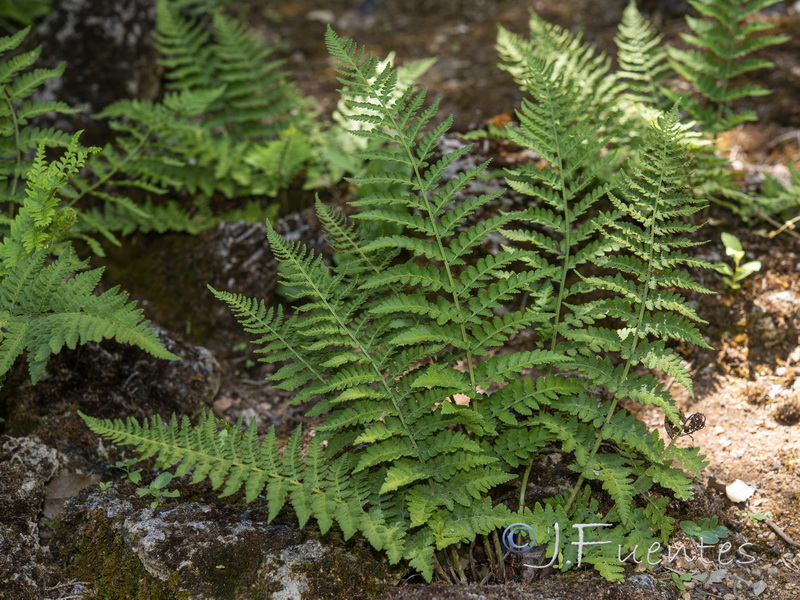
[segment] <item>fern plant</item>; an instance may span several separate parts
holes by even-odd
[[[770,24],[752,19],[753,15],[763,9],[775,4],[779,0],[689,0],[690,5],[704,18],[697,18],[687,15],[686,21],[693,34],[682,34],[683,40],[693,48],[688,50],[669,47],[672,67],[695,87],[705,104],[698,99],[692,99],[686,103],[686,107],[695,119],[704,125],[705,129],[713,134],[731,129],[742,123],[757,120],[756,114],[751,110],[735,113],[730,103],[743,98],[762,96],[771,92],[758,84],[736,85],[736,79],[748,72],[773,66],[772,61],[751,56],[759,50],[788,41],[787,37],[762,34],[772,28]]]
[[[84,271],[88,263],[77,260],[71,246],[65,246],[53,262],[47,260],[55,245],[75,222],[75,212],[63,206],[58,193],[85,163],[88,153],[99,149],[83,150],[76,135],[61,159],[48,163],[45,158],[45,146],[41,144],[31,168],[26,177],[26,200],[10,226],[10,232],[0,244],[0,378],[4,377],[19,356],[26,352],[31,381],[35,383],[41,378],[50,356],[65,347],[74,348],[79,344],[113,338],[120,342],[134,344],[159,358],[178,359],[166,350],[134,304],[127,301],[127,294],[112,288],[98,295],[93,294],[102,274],[102,269]]]
[[[276,197],[291,184],[303,169],[319,161],[307,139],[316,126],[312,124],[310,104],[288,80],[282,61],[274,58],[275,49],[247,31],[241,23],[208,6],[209,2],[161,0],[156,4],[156,43],[165,72],[167,92],[159,103],[125,99],[107,107],[95,117],[108,120],[117,137],[89,162],[86,177],[74,179],[72,203],[94,197],[102,201],[101,207],[85,213],[80,231],[99,232],[114,242],[116,233],[141,226],[145,229],[162,228],[188,232],[215,225],[220,219],[244,215],[240,210],[233,215],[216,215],[210,203],[220,194],[232,200],[255,196]],[[159,199],[170,189],[182,194],[188,207],[179,212]],[[272,207],[258,213],[258,221],[275,214]],[[132,201],[143,196],[147,201]]]
[[[227,496],[243,489],[248,502],[264,493],[273,519],[288,501],[303,526],[313,517],[323,533],[337,524],[347,538],[359,532],[394,563],[404,559],[430,581],[435,572],[447,579],[447,564],[466,582],[456,548],[481,538],[489,553],[497,546],[496,530],[519,521],[547,526],[608,521],[612,540],[626,548],[668,538],[673,523],[665,514],[670,495],[690,496],[690,479],[673,461],[697,473],[704,464],[697,451],[665,444],[619,404],[624,399],[659,405],[671,422],[679,422],[678,411],[655,373],[666,373],[691,390],[689,375],[668,340],[705,344],[692,323],[700,320],[675,289],[703,290],[680,268],[705,265],[681,252],[693,244],[682,237],[695,229],[683,220],[703,205],[684,194],[679,169],[685,149],[674,109],[650,129],[640,155],[613,184],[599,182],[596,174],[614,159],[600,156],[612,129],[603,127],[593,92],[570,84],[567,72],[524,55],[531,99],[522,106],[516,141],[540,153],[551,165],[546,169],[525,169],[509,174],[509,184],[544,204],[523,212],[497,213],[491,206],[500,193],[472,196],[465,191],[486,164],[447,177],[448,169],[470,146],[437,157],[434,150],[452,119],[433,125],[438,103],[425,107],[425,94],[410,87],[397,94],[398,72],[328,28],[325,38],[354,119],[371,125],[353,132],[369,141],[362,157],[385,165],[385,170],[351,179],[358,186],[389,182],[396,186],[389,194],[379,188],[354,202],[360,209],[355,224],[318,201],[316,210],[337,259],[331,264],[300,243],[285,241],[268,225],[267,238],[294,306],[292,312],[226,291],[212,290],[254,337],[265,360],[283,364],[270,378],[278,388],[295,391],[295,402],[316,401],[308,416],[321,418],[306,448],[299,429],[281,451],[273,428],[260,445],[255,426],[219,429],[209,414],[194,426],[187,419],[145,422],[83,418],[93,431],[116,442],[135,445],[140,452],[196,482],[208,479]],[[554,445],[570,456],[576,479],[573,492],[535,503],[526,501],[527,480],[537,455]],[[548,552],[565,570],[575,563],[574,547],[558,548],[551,534],[540,531]],[[595,554],[587,560],[612,579],[622,575],[616,554]],[[506,352],[510,338],[523,330],[531,336],[530,348]],[[364,227],[373,223],[393,223],[399,230],[364,237]],[[488,254],[483,244],[502,234],[510,243]],[[509,506],[498,499],[511,488],[520,499]],[[602,504],[592,495],[592,482],[608,493]]]

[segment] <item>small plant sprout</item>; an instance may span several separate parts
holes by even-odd
[[[681,521],[680,526],[684,533],[688,536],[698,539],[704,544],[712,545],[717,544],[720,540],[728,536],[728,528],[724,526],[718,525],[718,520],[716,516],[702,519],[696,522],[692,521]]]
[[[117,461],[114,466],[124,471],[127,478],[131,483],[136,484],[140,483],[142,478],[141,469],[132,470],[132,466],[138,462],[138,460],[134,458],[123,461]],[[101,490],[103,489],[101,483]]]
[[[114,483],[110,481],[106,482],[101,481],[98,485],[100,490],[102,494],[106,494],[113,484]]]
[[[761,269],[762,265],[760,261],[751,261],[744,264],[740,264],[745,255],[743,248],[739,239],[732,235],[727,233],[722,233],[721,238],[726,250],[726,256],[733,259],[733,268],[729,264],[720,262],[714,265],[714,269],[719,273],[723,275],[723,280],[732,290],[741,289],[740,281]]]
[[[686,573],[682,573],[672,572],[671,576],[674,583],[677,589],[682,591],[686,589],[685,582],[688,582],[692,580],[691,574]]]
[[[169,472],[161,472],[150,484],[148,488],[140,488],[135,492],[142,497],[152,495],[154,499],[150,504],[150,508],[156,508],[163,502],[165,498],[174,498],[180,495],[179,490],[168,490],[164,489],[172,482],[173,474]]]

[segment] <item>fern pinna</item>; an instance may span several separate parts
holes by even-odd
[[[14,203],[21,204],[24,198],[24,186],[20,184],[31,165],[34,152],[42,144],[52,147],[68,147],[71,135],[51,128],[34,127],[31,122],[42,115],[49,113],[69,114],[81,110],[72,108],[62,102],[37,100],[30,98],[38,87],[53,79],[60,77],[66,67],[63,63],[52,69],[33,68],[41,53],[41,47],[7,56],[20,48],[30,32],[29,26],[9,36],[0,38],[0,92],[4,101],[0,105],[0,188],[3,205],[10,203],[4,210],[7,216],[13,217],[15,210]],[[0,217],[0,224],[6,225],[7,221]]]
[[[699,288],[678,267],[694,263],[679,250],[690,243],[676,236],[693,230],[681,220],[700,206],[682,194],[676,170],[682,149],[674,111],[651,129],[639,161],[615,184],[601,184],[598,175],[614,158],[602,156],[609,134],[590,91],[569,86],[564,76],[535,57],[525,55],[532,98],[522,106],[516,142],[537,151],[551,163],[546,169],[523,168],[509,175],[510,185],[544,205],[509,214],[491,209],[499,193],[473,196],[467,190],[486,165],[469,168],[448,179],[446,174],[469,145],[437,157],[437,146],[451,119],[434,126],[437,103],[424,107],[424,93],[410,87],[397,94],[397,72],[329,29],[325,38],[355,119],[368,124],[353,133],[370,141],[360,158],[385,165],[385,171],[352,178],[352,182],[375,190],[354,202],[361,209],[353,222],[318,201],[316,209],[336,259],[330,263],[300,243],[285,241],[268,225],[266,234],[293,306],[291,311],[228,292],[211,290],[253,335],[265,360],[282,364],[271,377],[277,387],[296,392],[295,402],[317,400],[309,415],[320,420],[306,449],[299,430],[281,452],[271,430],[260,446],[254,426],[219,429],[209,414],[197,426],[175,418],[169,424],[105,421],[83,416],[92,430],[117,442],[129,444],[198,481],[208,478],[227,495],[244,488],[247,501],[266,494],[271,519],[289,502],[303,526],[312,516],[323,533],[335,524],[349,537],[359,532],[393,561],[406,560],[430,581],[435,571],[447,578],[446,563],[465,580],[455,548],[481,537],[492,556],[495,531],[520,520],[549,529],[537,531],[550,556],[561,555],[549,527],[606,518],[614,525],[612,538],[625,548],[667,537],[671,529],[665,510],[668,497],[652,491],[655,483],[680,496],[689,495],[689,477],[671,465],[675,458],[695,472],[703,465],[696,452],[667,447],[629,412],[618,409],[621,398],[658,404],[674,422],[679,418],[669,396],[650,371],[664,371],[690,387],[683,365],[665,343],[672,338],[704,343],[689,322],[697,318],[673,287]],[[554,445],[573,457],[571,468],[577,472],[574,492],[529,505],[525,487],[536,455]],[[601,553],[588,558],[605,576],[620,577],[617,558]],[[502,485],[519,487],[520,501],[510,507],[496,499]],[[532,341],[529,349],[507,352],[510,338],[524,329]],[[504,236],[510,242],[491,254],[483,249],[488,237]],[[605,488],[612,502],[593,500],[587,480]],[[393,231],[364,235],[366,226],[390,222]],[[571,545],[562,554],[575,562]]]

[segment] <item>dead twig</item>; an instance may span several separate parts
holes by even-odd
[[[800,543],[797,542],[789,536],[777,525],[773,522],[768,519],[764,521],[784,542],[785,542],[789,545],[800,549]]]

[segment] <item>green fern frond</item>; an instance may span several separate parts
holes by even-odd
[[[84,149],[78,142],[80,132],[72,138],[66,151],[60,159],[52,162],[46,162],[44,144],[40,145],[35,158],[26,176],[25,199],[20,209],[10,224],[8,233],[0,243],[0,278],[4,275],[26,255],[51,246],[62,238],[76,221],[75,211],[68,206],[64,206],[59,194],[84,165],[91,154],[98,152],[99,148]]]
[[[686,21],[693,34],[682,34],[683,40],[694,49],[669,48],[672,68],[693,85],[705,103],[693,99],[685,105],[696,120],[703,124],[707,131],[714,134],[731,129],[742,123],[757,120],[753,111],[734,112],[731,103],[741,98],[767,95],[770,91],[756,84],[736,84],[735,80],[741,75],[751,71],[773,66],[772,61],[753,57],[752,54],[761,49],[788,41],[788,37],[763,35],[772,26],[749,18],[757,12],[774,4],[778,0],[690,0],[690,4],[705,18],[697,18],[687,15]]]
[[[667,61],[667,52],[662,46],[662,36],[658,35],[654,27],[640,14],[635,0],[631,0],[624,11],[617,35],[614,39],[618,49],[617,58],[620,70],[619,75],[628,82],[628,92],[633,100],[661,109],[666,109],[664,96],[660,88],[666,80],[672,76],[672,71]]]
[[[636,503],[659,482],[684,495],[688,478],[670,470],[673,458],[696,470],[703,460],[695,454],[669,447],[619,404],[622,398],[657,405],[672,422],[678,418],[674,402],[655,374],[666,374],[692,389],[685,365],[667,343],[675,339],[703,345],[695,324],[702,321],[676,289],[702,289],[681,269],[705,264],[687,255],[694,227],[687,221],[702,205],[686,195],[680,167],[686,149],[675,109],[657,122],[618,178],[605,182],[617,158],[609,151],[618,140],[609,122],[623,85],[615,78],[591,88],[583,79],[604,79],[609,63],[573,36],[535,21],[538,34],[551,45],[547,58],[527,42],[509,46],[519,57],[530,97],[519,111],[520,128],[509,136],[549,164],[523,167],[508,174],[509,185],[532,199],[525,212],[484,214],[500,194],[472,194],[472,185],[487,165],[460,166],[471,149],[466,144],[443,154],[439,148],[452,119],[436,123],[437,103],[426,107],[424,91],[401,84],[397,70],[328,28],[326,36],[355,136],[363,142],[359,157],[371,166],[349,179],[362,189],[352,221],[318,201],[316,206],[332,255],[282,237],[268,224],[266,234],[292,309],[212,289],[255,340],[256,351],[275,366],[270,377],[276,387],[294,392],[294,402],[315,401],[307,416],[317,419],[312,441],[306,446],[298,430],[281,453],[271,431],[260,448],[252,429],[218,430],[210,416],[194,426],[174,420],[168,426],[86,420],[101,435],[158,456],[163,465],[178,463],[178,475],[190,470],[227,494],[245,488],[247,500],[266,493],[271,520],[288,501],[302,526],[314,518],[323,532],[337,525],[347,537],[359,533],[394,563],[404,558],[430,580],[438,552],[529,517],[543,523],[609,522],[615,541],[636,543],[630,524],[659,531],[664,505],[643,508]],[[566,454],[579,479],[573,491],[525,507],[526,484],[537,455],[553,446]],[[497,501],[496,490],[517,480],[524,465],[518,513]],[[603,516],[585,480],[596,480],[616,506]],[[601,572],[618,579],[621,570],[604,554],[593,559]],[[511,353],[502,350],[515,335],[524,335],[529,348]],[[574,55],[560,62],[551,53],[558,49]],[[501,240],[496,252],[484,250],[489,239]],[[567,545],[563,557],[575,559],[575,548]],[[543,534],[552,556],[554,540]]]
[[[6,202],[21,204],[23,199],[20,182],[30,168],[34,152],[43,144],[49,147],[68,147],[71,137],[64,133],[32,126],[31,122],[35,117],[51,112],[66,114],[80,112],[62,102],[52,101],[32,101],[31,97],[37,89],[62,75],[65,67],[63,63],[51,69],[33,68],[41,52],[41,47],[10,56],[6,55],[18,49],[30,33],[29,26],[10,36],[0,38],[0,94],[3,98],[0,108],[0,189]]]
[[[17,357],[27,350],[30,376],[33,384],[39,380],[51,355],[59,352],[64,346],[73,349],[79,344],[111,338],[123,343],[134,344],[158,358],[173,359],[179,358],[166,350],[134,304],[127,302],[127,294],[112,288],[99,295],[92,294],[103,271],[97,270],[80,273],[65,280],[87,265],[77,261],[69,246],[55,262],[45,266],[46,250],[38,250],[23,257],[14,264],[0,280],[0,373],[7,373]]]

